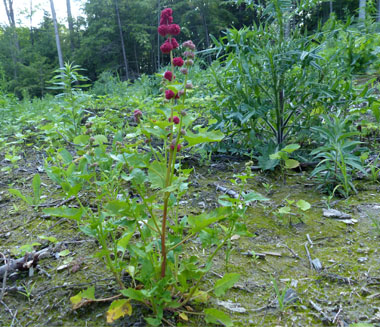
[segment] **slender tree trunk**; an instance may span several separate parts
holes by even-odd
[[[137,52],[136,41],[134,44],[134,53],[136,66],[136,70],[138,75],[140,74],[139,67],[139,62],[137,54]]]
[[[366,16],[366,0],[359,0],[359,20],[365,20]]]
[[[205,34],[206,46],[208,49],[210,46],[210,41],[208,27],[206,19],[204,10],[200,10],[201,12],[202,22],[203,22]],[[211,65],[211,59],[210,55],[207,55],[207,59],[210,65]],[[203,4],[203,9],[205,9],[205,4]]]
[[[62,53],[60,42],[60,40],[58,26],[55,9],[53,0],[50,0],[51,9],[54,26],[55,32],[56,44],[58,55],[60,69],[64,67],[64,65]]]
[[[377,9],[377,22],[379,22],[380,24],[380,0],[378,0]]]
[[[157,48],[157,72],[160,68],[160,57],[161,53],[160,48],[160,36],[158,32],[157,33],[157,41],[158,39]],[[158,19],[157,25],[159,25],[160,20],[160,16],[161,6],[160,0],[158,0],[158,15],[157,19]]]
[[[128,64],[127,58],[126,55],[124,40],[122,28],[119,11],[118,0],[115,0],[115,6],[116,14],[119,30],[121,45],[123,58],[125,71],[125,76],[127,80],[129,79]]]
[[[66,0],[67,12],[68,22],[70,38],[70,46],[72,53],[75,49],[74,32],[72,13],[71,10],[71,2],[70,0]]]
[[[17,79],[18,75],[18,60],[20,49],[16,27],[14,12],[13,7],[13,0],[3,0],[10,27],[11,31],[11,35],[13,40],[13,45],[11,45],[11,55],[14,66],[13,73],[14,71],[14,79],[18,80]]]
[[[333,13],[333,1],[331,0],[329,1],[330,13],[330,17]]]

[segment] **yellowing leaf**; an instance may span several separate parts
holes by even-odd
[[[126,315],[131,315],[132,313],[132,307],[129,300],[127,299],[122,299],[120,300],[116,300],[112,302],[107,312],[107,323],[112,323],[116,320]]]
[[[183,312],[179,314],[179,316],[182,320],[187,321],[188,321],[188,316]]]

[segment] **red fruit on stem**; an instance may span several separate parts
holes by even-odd
[[[173,60],[173,65],[178,67],[182,67],[184,64],[184,60],[180,57],[175,57]]]
[[[175,93],[171,90],[166,90],[165,93],[165,98],[168,100],[173,99],[171,98],[175,97]]]

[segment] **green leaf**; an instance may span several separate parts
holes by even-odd
[[[293,169],[298,167],[299,166],[299,162],[296,160],[292,159],[289,159],[285,160],[285,167],[288,169]]]
[[[283,151],[284,151],[288,153],[292,153],[293,152],[300,148],[300,145],[298,144],[292,144],[288,145],[282,149],[280,150]]]
[[[106,136],[102,135],[95,135],[94,138],[95,139],[94,144],[97,145],[101,145],[108,142],[108,140]]]
[[[81,208],[72,208],[64,207],[61,207],[57,208],[47,208],[43,210],[43,212],[49,215],[59,217],[67,218],[75,220],[79,222],[83,214],[83,209]]]
[[[72,162],[73,159],[72,156],[68,150],[65,149],[61,149],[57,152],[59,152],[59,156],[60,156],[64,163],[64,164],[68,164]]]
[[[281,214],[286,214],[290,213],[291,209],[290,207],[284,206],[286,207],[282,207],[277,211]]]
[[[196,233],[200,231],[211,224],[226,218],[230,213],[230,208],[228,207],[220,207],[210,212],[206,212],[196,216],[189,216],[188,218],[188,222],[191,227],[191,231],[192,233]]]
[[[309,210],[311,207],[310,203],[306,201],[301,199],[302,200],[297,201],[296,206],[302,210],[305,211]]]
[[[380,103],[378,102],[374,103],[373,103],[371,107],[372,112],[377,122],[380,123]]]
[[[275,153],[269,155],[269,158],[272,160],[280,160],[282,159],[281,152],[282,151],[279,151]]]
[[[27,197],[22,194],[19,190],[15,189],[8,189],[8,191],[9,193],[18,197],[27,203],[27,204],[32,205],[33,203],[33,201],[31,197]]]
[[[124,253],[126,250],[128,244],[134,233],[134,231],[123,235],[123,237],[122,238],[118,240],[117,245],[118,250],[119,250]]]
[[[133,179],[138,185],[144,184],[146,181],[147,180],[147,176],[145,175],[144,171],[138,168],[135,168],[130,174],[130,175],[125,178],[124,179],[128,181]]]
[[[88,135],[80,135],[76,137],[75,137],[73,141],[74,144],[83,145],[89,144],[88,143],[88,142],[90,138],[90,136]]]
[[[224,134],[220,131],[207,131],[207,128],[200,128],[198,134],[195,134],[189,131],[188,134],[184,137],[186,141],[187,141],[189,146],[195,146],[193,145],[209,142],[219,142],[224,138]]]
[[[149,166],[148,173],[149,180],[153,189],[157,189],[159,188],[163,189],[165,187],[166,173],[166,167],[167,166],[162,163],[155,161]]]
[[[41,181],[40,176],[39,174],[35,174],[33,178],[32,185],[34,196],[34,204],[36,205],[39,203],[40,199],[40,191]]]
[[[228,315],[222,311],[213,308],[209,308],[204,310],[205,316],[205,321],[208,323],[218,324],[222,324],[227,327],[232,327],[233,323],[229,315]]]
[[[349,327],[375,327],[375,325],[366,323],[356,323],[354,324],[350,324]]]
[[[269,199],[265,197],[258,193],[254,192],[251,192],[247,194],[243,194],[244,201],[245,203],[249,203],[253,201],[269,201]]]
[[[64,257],[70,254],[70,252],[67,248],[66,250],[61,251],[57,254],[61,257]]]
[[[76,295],[70,298],[70,300],[73,306],[73,309],[76,309],[80,307],[83,302],[86,302],[86,299],[91,300],[95,300],[95,287],[93,286],[81,292],[80,292]]]
[[[58,242],[57,238],[56,238],[52,236],[48,237],[50,236],[41,235],[37,237],[41,238],[39,239],[47,240],[52,243],[56,243]]]
[[[143,302],[147,299],[146,298],[142,292],[140,291],[142,290],[138,290],[131,288],[129,288],[125,290],[121,290],[121,292],[122,294],[130,299],[132,299],[141,302]]]
[[[240,274],[236,273],[228,273],[223,276],[223,278],[217,281],[214,286],[214,294],[218,297],[225,294],[226,291],[232,287],[239,280],[240,276]]]

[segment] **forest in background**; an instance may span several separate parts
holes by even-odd
[[[213,46],[209,35],[219,38],[227,28],[234,27],[238,29],[258,21],[258,14],[244,3],[227,0],[145,0],[138,1],[118,0],[91,0],[83,1],[83,16],[73,17],[70,10],[70,0],[66,0],[68,7],[67,16],[68,28],[63,23],[58,26],[63,62],[72,62],[84,68],[91,81],[96,81],[104,72],[119,76],[121,80],[133,80],[144,74],[153,74],[169,62],[159,51],[160,40],[156,30],[161,10],[169,5],[175,12],[175,19],[182,27],[181,42],[192,38],[199,52]],[[44,96],[48,92],[49,82],[59,65],[53,21],[51,11],[45,8],[43,20],[38,27],[30,26],[19,26],[16,22],[21,18],[14,15],[13,0],[4,0],[3,11],[6,7],[9,23],[0,27],[0,92],[5,93],[13,93],[19,98]],[[334,1],[322,1],[310,12],[300,13],[297,19],[304,21],[304,31],[314,31],[320,23],[326,22],[332,13],[344,21],[351,17],[358,17],[359,7],[364,5],[362,0],[336,0]],[[377,18],[377,1],[365,1],[367,17]],[[201,57],[206,67],[211,61],[211,55]],[[34,16],[29,14],[31,23]],[[30,13],[30,8],[25,10]]]

